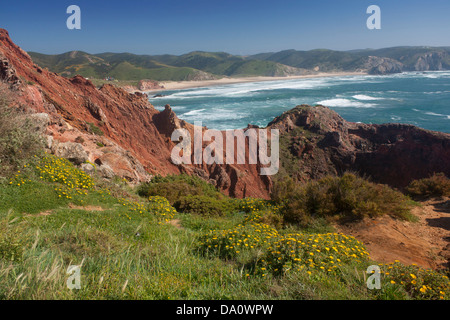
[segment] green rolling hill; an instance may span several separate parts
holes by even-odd
[[[196,51],[181,55],[138,55],[130,53],[111,53],[91,54],[80,51],[74,51],[56,55],[49,55],[33,52],[28,52],[33,60],[39,65],[64,76],[71,77],[79,74],[85,77],[99,79],[110,77],[120,80],[133,80],[150,79],[160,81],[207,80],[225,77],[263,76],[283,76],[302,75],[317,72],[346,72],[363,71],[376,74],[409,71],[446,70],[450,69],[450,47],[393,47],[393,48],[340,51],[321,49],[307,51],[287,50],[274,53],[263,53],[244,57],[222,52],[208,52]]]
[[[391,48],[358,50],[346,51],[336,51],[324,49],[320,49],[307,51],[287,50],[274,53],[264,53],[253,55],[247,58],[252,59],[277,62],[286,65],[299,68],[311,69],[319,67],[319,70],[326,72],[335,71],[354,71],[367,69],[367,63],[370,56],[385,59],[391,59],[402,65],[402,70],[407,71],[446,70],[450,69],[450,47],[393,47]]]
[[[48,55],[32,52],[28,52],[33,60],[39,65],[64,76],[70,77],[79,74],[86,77],[101,79],[108,77],[112,77],[119,80],[130,80],[151,79],[161,81],[207,80],[223,77],[250,76],[284,76],[305,74],[305,70],[280,64],[276,62],[249,59],[224,53],[192,52],[181,56],[167,55],[150,56],[146,55],[137,55],[129,53],[114,53],[90,54],[80,51],[74,51],[57,55]]]

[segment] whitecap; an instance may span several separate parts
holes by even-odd
[[[354,99],[365,101],[378,100],[379,98],[372,97],[367,95],[360,94],[352,96]]]
[[[448,119],[450,119],[450,115],[446,115],[432,112],[424,112],[425,114],[435,116],[444,117]]]
[[[371,108],[377,106],[374,104],[364,103],[356,101],[352,101],[348,99],[338,98],[337,99],[333,99],[323,100],[316,103],[317,104],[326,106],[331,107],[346,107],[365,108]]]
[[[185,116],[192,116],[197,115],[203,111],[207,110],[205,109],[199,109],[197,110],[193,110],[183,114]]]

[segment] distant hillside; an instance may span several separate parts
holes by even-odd
[[[111,77],[120,80],[129,80],[152,79],[161,81],[174,80],[172,81],[195,80],[207,80],[216,78],[215,76],[190,67],[179,67],[166,65],[151,59],[151,56],[143,56],[126,53],[117,54],[115,53],[106,53],[94,55],[79,51],[74,51],[57,55],[48,55],[32,52],[29,53],[35,63],[52,71],[68,77],[72,77],[76,75],[81,75],[85,77],[101,79]]]
[[[225,77],[262,76],[283,76],[302,75],[317,72],[367,72],[371,74],[381,74],[396,73],[404,71],[427,71],[446,70],[450,69],[450,47],[393,47],[393,48],[344,51],[336,51],[324,49],[319,49],[307,51],[287,50],[274,53],[262,53],[245,57],[222,52],[206,52],[196,51],[181,55],[139,55],[128,53],[111,53],[91,54],[80,51],[74,51],[56,55],[47,55],[33,52],[29,52],[35,63],[52,71],[68,77],[72,77],[78,74],[86,77],[100,79],[111,77],[120,80],[133,80],[150,79],[162,81],[207,80]]]
[[[160,81],[205,80],[213,79],[225,76],[231,77],[244,76],[285,76],[306,74],[304,70],[270,61],[250,60],[245,58],[224,53],[192,52],[181,56],[167,55],[152,56],[148,55],[137,55],[129,53],[114,53],[90,54],[80,51],[74,51],[57,55],[48,55],[32,52],[28,52],[33,60],[39,65],[64,76],[71,77],[78,74],[87,77],[100,79],[110,77],[120,80],[130,80],[151,79]]]
[[[299,68],[320,70],[324,72],[337,71],[366,71],[373,74],[400,72],[405,71],[431,71],[446,70],[450,69],[450,47],[394,47],[374,50],[370,49],[363,50],[341,51],[337,51],[322,49],[306,51],[288,50],[275,53],[263,53],[250,56],[247,59],[252,59],[276,62],[290,66]]]
[[[298,68],[313,69],[319,70],[324,72],[335,71],[354,71],[359,68],[362,68],[364,63],[364,57],[347,52],[336,51],[323,49],[319,49],[315,50],[305,51],[287,50],[271,54],[269,53],[255,55],[248,58],[253,59],[261,59],[267,61],[272,61]]]
[[[375,50],[368,50],[358,53],[358,55],[368,55],[380,57],[385,57],[397,60],[404,65],[404,71],[425,71],[429,70],[433,71],[450,69],[450,47],[394,47],[392,48],[387,48]]]

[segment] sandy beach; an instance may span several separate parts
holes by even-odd
[[[215,80],[195,81],[173,81],[159,82],[160,85],[164,86],[164,89],[157,89],[144,92],[148,93],[159,92],[169,90],[180,90],[185,89],[205,87],[230,84],[253,82],[284,80],[303,79],[308,78],[329,77],[340,76],[361,75],[365,75],[368,73],[356,72],[340,72],[338,73],[321,73],[305,75],[298,76],[276,77],[252,77],[230,78],[223,78]]]

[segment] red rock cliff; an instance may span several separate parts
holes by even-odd
[[[131,180],[143,180],[147,179],[141,169],[141,164],[148,173],[165,175],[183,172],[198,175],[215,184],[224,192],[238,197],[249,196],[267,197],[269,180],[259,176],[256,165],[192,166],[178,166],[172,163],[170,157],[174,143],[169,139],[174,128],[183,127],[192,132],[193,126],[177,118],[170,108],[160,112],[149,103],[147,96],[139,93],[131,94],[120,88],[110,85],[105,85],[98,89],[88,80],[81,76],[68,79],[35,65],[28,54],[12,42],[7,31],[0,28],[0,80],[8,81],[15,90],[20,91],[20,103],[28,106],[35,112],[50,114],[51,119],[48,132],[55,142],[82,141],[89,154],[89,160],[99,163],[108,163],[116,174],[121,173]],[[92,128],[99,128],[104,136],[93,135]],[[99,144],[105,146],[98,149]]]

